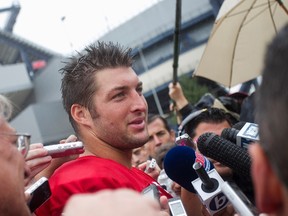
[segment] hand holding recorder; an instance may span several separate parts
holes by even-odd
[[[31,144],[29,151],[26,158],[26,163],[29,167],[31,171],[29,178],[25,181],[27,181],[26,186],[34,177],[34,181],[35,180],[39,179],[44,176],[48,178],[52,175],[57,168],[64,163],[78,158],[80,154],[84,152],[83,143],[72,144],[77,141],[77,137],[75,135],[71,135],[66,139],[60,141],[60,144],[50,145],[50,147],[44,146],[40,143]],[[67,145],[65,143],[71,143]],[[53,161],[52,158],[56,158]]]
[[[156,161],[153,157],[151,160],[149,159],[145,162],[144,162],[141,164],[139,164],[138,168],[143,171],[156,180],[157,180],[161,170]]]

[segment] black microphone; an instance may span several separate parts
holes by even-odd
[[[240,130],[233,128],[224,128],[221,133],[221,137],[232,142],[236,144],[237,140],[236,137],[237,139],[237,134],[238,134]]]
[[[258,125],[254,123],[252,123],[246,122],[239,130],[233,127],[234,128],[226,128],[222,130],[221,137],[234,143],[241,147],[246,148],[246,151],[250,143],[257,141],[259,141]],[[239,122],[239,125],[242,125],[242,123],[240,124]]]
[[[238,130],[241,130],[243,127],[247,122],[243,121],[239,121],[241,122],[238,122],[231,127]]]
[[[236,145],[233,143],[215,134],[211,133],[204,133],[198,138],[197,145],[200,152],[206,156],[211,158],[232,169],[233,171],[233,175],[232,179],[243,191],[254,204],[254,190],[250,171],[251,167],[251,159],[249,154],[246,149]]]
[[[200,162],[204,168],[208,171],[214,168],[213,164],[205,157],[199,153],[195,152],[191,147],[185,146],[176,146],[169,150],[166,154],[164,161],[164,169],[169,178],[171,179],[187,190],[193,193],[197,193],[196,192],[191,182],[199,177],[193,168],[193,164],[196,162]]]
[[[200,163],[196,162],[193,164],[193,168],[196,172],[202,182],[201,189],[207,193],[212,192],[214,192],[219,186],[219,182],[214,178],[210,178],[206,171],[205,170]]]
[[[238,146],[231,142],[222,138],[214,133],[204,133],[198,138],[197,143],[198,148],[200,152],[206,156],[211,158],[230,168],[235,172],[246,177],[251,178],[250,172],[251,164],[251,159],[247,151],[239,146]]]
[[[232,126],[232,128],[225,128],[222,130],[221,137],[223,137],[223,138],[232,142],[236,144],[237,140],[237,135],[239,132],[243,127],[246,123],[246,122],[241,121],[237,123]]]

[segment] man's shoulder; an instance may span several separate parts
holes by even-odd
[[[64,164],[56,170],[56,173],[63,172],[67,173],[68,172],[70,171],[75,172],[76,169],[78,173],[79,172],[87,172],[87,170],[95,170],[96,166],[98,171],[100,170],[98,169],[110,169],[111,166],[118,166],[118,162],[117,164],[115,161],[107,159],[94,156],[82,156],[84,157],[80,157],[72,161],[70,161]]]
[[[112,160],[98,157],[94,156],[84,156],[72,161],[66,163],[57,169],[51,178],[53,179],[64,179],[66,180],[70,178],[74,180],[86,178],[95,178],[95,177],[99,178],[103,177],[105,178],[110,177],[112,178],[116,176],[123,176],[138,175],[142,172],[129,169],[117,162]]]

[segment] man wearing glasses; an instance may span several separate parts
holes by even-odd
[[[1,164],[0,173],[0,189],[1,193],[0,202],[0,215],[16,215],[23,216],[30,215],[30,212],[26,203],[24,192],[25,176],[29,176],[30,170],[25,163],[25,159],[24,157],[27,153],[29,145],[29,136],[16,134],[14,129],[11,127],[7,121],[11,114],[11,106],[5,97],[0,95],[0,141],[1,139],[0,148],[0,166]]]

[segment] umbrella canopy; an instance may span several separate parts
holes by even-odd
[[[288,21],[288,16],[286,7],[288,4],[288,0],[284,0],[280,2],[280,0],[225,0],[220,10],[215,22],[202,57],[198,66],[195,71],[194,75],[204,77],[217,82],[229,88],[236,85],[255,78],[260,75],[263,63],[264,55],[266,50],[266,46],[277,33]],[[279,3],[283,3],[282,7]]]

